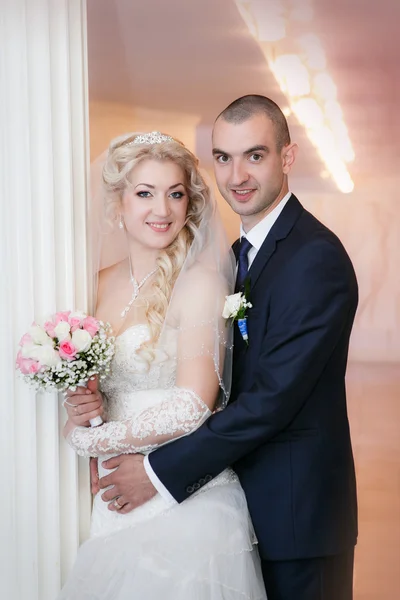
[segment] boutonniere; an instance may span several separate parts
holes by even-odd
[[[239,292],[228,296],[227,295],[222,316],[226,319],[230,319],[233,324],[236,320],[237,321],[240,332],[244,341],[248,346],[247,314],[247,309],[252,308],[252,304],[248,300],[247,293]]]

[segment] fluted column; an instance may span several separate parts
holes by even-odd
[[[86,463],[80,465],[59,434],[64,414],[55,395],[36,395],[14,376],[14,361],[18,341],[33,319],[56,310],[87,307],[86,206],[88,148],[87,137],[86,38],[85,5],[84,0],[14,0],[2,3],[0,18],[0,35],[2,50],[0,58],[0,170],[1,202],[0,235],[0,270],[2,281],[0,288],[0,376],[2,381],[0,448],[2,463],[2,492],[0,496],[1,533],[0,542],[1,595],[10,600],[54,600],[62,582],[74,559],[79,543],[87,534],[90,506]],[[78,495],[78,479],[81,483]]]

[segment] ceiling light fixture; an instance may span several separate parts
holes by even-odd
[[[321,42],[317,35],[309,31],[309,23],[313,16],[312,0],[236,0],[237,5],[251,33],[260,44],[271,70],[288,101],[287,111],[293,113],[303,127],[332,178],[342,193],[350,193],[355,186],[345,164],[353,161],[355,156],[344,120],[342,110],[337,100],[337,87],[326,69],[326,56]]]
[[[289,17],[291,20],[300,22],[305,23],[309,22],[313,19],[314,13],[311,0],[289,0],[289,11],[290,9]]]

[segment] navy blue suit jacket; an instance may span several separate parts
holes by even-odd
[[[252,307],[248,314],[249,347],[245,345],[236,326],[232,391],[230,403],[224,411],[215,414],[193,434],[162,447],[150,455],[150,463],[154,471],[179,503],[229,465],[235,469],[243,486],[258,539],[261,557],[270,560],[285,560],[329,555],[342,552],[355,544],[357,536],[357,508],[355,475],[346,404],[345,379],[349,340],[358,300],[357,282],[350,259],[337,237],[301,206],[298,200],[292,195],[261,247],[249,271]]]

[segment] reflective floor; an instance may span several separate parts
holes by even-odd
[[[359,508],[359,541],[356,552],[355,575],[355,600],[400,600],[400,365],[351,364],[348,369],[347,384],[349,413],[358,480]]]

